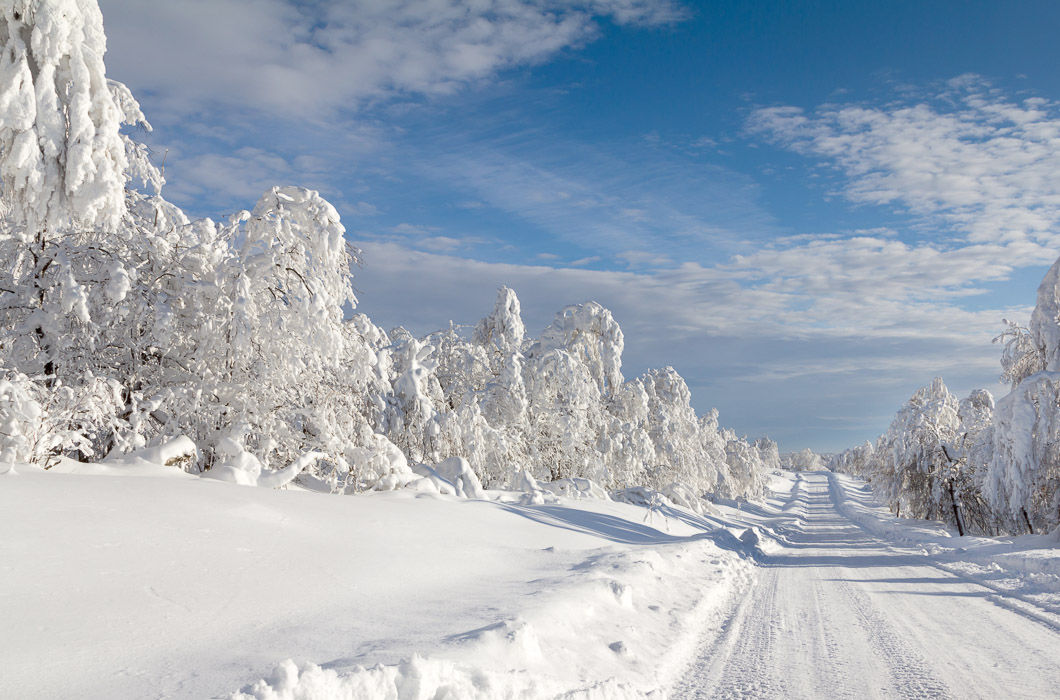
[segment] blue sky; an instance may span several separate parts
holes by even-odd
[[[687,377],[698,410],[719,407],[722,423],[752,436],[770,434],[786,449],[836,450],[876,436],[912,391],[939,375],[960,395],[979,385],[996,391],[999,348],[991,343],[1004,317],[1025,320],[1043,272],[1060,252],[1060,81],[1054,36],[1060,13],[1056,3],[673,2],[642,0],[360,0],[353,2],[262,0],[101,0],[109,41],[108,72],[134,89],[156,131],[142,135],[166,164],[166,196],[196,215],[220,216],[247,207],[272,183],[318,188],[340,210],[351,240],[365,252],[356,279],[362,310],[386,328],[400,323],[417,332],[473,321],[491,309],[495,287],[506,283],[519,293],[528,327],[536,334],[564,304],[594,299],[611,308],[626,332],[625,374],[670,364]]]

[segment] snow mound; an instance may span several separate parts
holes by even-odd
[[[513,491],[522,493],[521,501],[522,505],[541,505],[549,503],[558,503],[560,498],[566,498],[574,500],[584,500],[611,501],[610,496],[603,487],[589,479],[580,477],[560,479],[552,482],[545,482],[539,481],[530,474],[529,470],[524,469],[519,472],[513,481],[512,486]]]
[[[260,486],[268,488],[278,488],[286,485],[292,481],[306,468],[317,461],[326,458],[325,454],[318,452],[307,452],[283,469],[273,471],[265,469],[258,458],[244,449],[237,439],[226,437],[220,440],[215,447],[215,453],[222,462],[202,474],[203,478],[211,479],[249,486]]]
[[[407,482],[404,487],[412,487],[418,490],[434,491],[441,494],[451,495],[461,498],[486,499],[486,494],[477,476],[471,468],[467,460],[461,457],[450,457],[432,467],[421,464],[412,466],[413,471],[422,478]]]
[[[182,469],[187,465],[196,461],[199,453],[196,444],[186,436],[182,435],[161,444],[137,450],[118,456],[108,457],[103,463],[113,466],[137,466],[143,464],[160,465],[168,467],[176,467]]]
[[[642,486],[627,488],[611,492],[611,498],[615,501],[652,509],[675,505],[662,492]]]
[[[523,469],[517,475],[513,481],[512,486],[513,490],[522,494],[520,501],[522,505],[542,505],[548,503],[557,503],[559,499],[556,495],[544,489],[539,481],[530,474],[529,470]]]
[[[697,495],[693,489],[685,484],[678,482],[674,482],[661,488],[659,492],[675,505],[685,508],[699,515],[704,515],[708,514],[720,516],[720,511],[705,499]]]
[[[81,475],[192,478],[196,478],[183,470],[185,466],[196,461],[198,454],[197,447],[191,439],[185,436],[180,436],[155,446],[144,448],[123,454],[113,454],[100,463],[85,463],[66,458],[59,458],[56,464],[49,471],[56,474],[76,474]]]
[[[546,679],[536,678],[526,672],[498,672],[445,660],[424,658],[418,655],[397,664],[358,669],[348,675],[310,663],[300,668],[290,659],[276,668],[271,676],[231,696],[232,700],[305,700],[315,698],[394,700],[482,700],[529,699],[560,696],[572,700],[630,700],[643,698],[644,694],[614,679],[589,685],[572,691]]]
[[[556,698],[614,699],[655,697],[674,680],[695,648],[701,627],[709,621],[717,625],[726,600],[746,585],[751,573],[747,564],[703,539],[674,544],[672,550],[597,551],[561,578],[541,580],[541,594],[519,616],[448,637],[444,649],[428,658],[418,653],[397,663],[335,669],[285,660],[268,676],[230,696],[234,700],[302,700],[320,698],[381,698],[394,700]],[[652,605],[638,604],[634,594],[644,590]],[[682,580],[696,585],[673,586]]]
[[[611,500],[606,490],[591,479],[577,477],[575,478],[565,478],[550,482],[539,482],[540,488],[554,495],[577,500]]]

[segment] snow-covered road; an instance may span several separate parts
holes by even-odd
[[[749,520],[767,527],[757,586],[737,604],[719,631],[707,631],[695,662],[673,692],[673,697],[852,698],[877,697],[920,698],[1056,697],[1060,690],[1060,621],[1055,614],[939,568],[929,555],[876,538],[850,519],[837,504],[867,497],[863,491],[853,492],[834,476],[823,472],[800,474],[790,494],[748,514]]]

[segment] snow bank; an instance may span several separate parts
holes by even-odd
[[[392,665],[355,666],[344,672],[309,663],[300,666],[287,659],[269,675],[231,696],[238,700],[292,700],[304,698],[384,698],[403,699],[460,698],[488,700],[499,698],[643,698],[671,685],[686,662],[707,620],[717,622],[725,603],[738,591],[748,588],[751,575],[748,563],[728,553],[724,554],[708,541],[700,539],[656,549],[602,553],[589,557],[570,574],[544,582],[535,601],[515,617],[447,637],[445,645],[429,658],[417,655]]]
[[[644,508],[597,498],[566,498],[550,493],[547,505],[521,505],[518,493],[499,500],[427,498],[413,488],[339,498],[304,491],[236,488],[155,464],[153,478],[126,478],[132,467],[111,464],[72,473],[22,469],[0,486],[0,560],[7,566],[0,615],[4,621],[5,673],[0,676],[0,697],[212,697],[238,691],[248,697],[601,697],[639,697],[665,687],[682,668],[704,626],[721,626],[720,611],[750,582],[751,566],[730,543],[715,544],[718,525],[678,508],[647,520]],[[466,464],[449,462],[431,471],[468,494],[482,493],[465,475]],[[155,452],[167,460],[187,449],[179,443]],[[40,661],[44,658],[62,658],[62,672]]]

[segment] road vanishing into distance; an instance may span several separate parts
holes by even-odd
[[[870,501],[868,491],[853,488],[828,472],[800,473],[790,494],[770,500],[764,508],[749,506],[749,520],[757,520],[776,542],[759,556],[760,571],[754,590],[737,602],[716,630],[710,630],[685,678],[673,689],[674,698],[1060,698],[1060,617],[1021,599],[940,569],[930,556],[900,544],[875,537],[843,514],[843,499]]]

